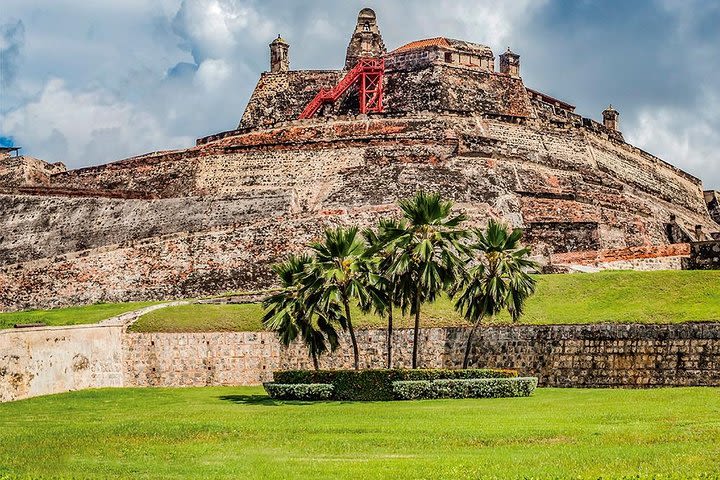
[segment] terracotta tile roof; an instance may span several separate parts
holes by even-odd
[[[432,46],[450,47],[450,44],[447,38],[443,37],[438,37],[434,38],[426,39],[411,42],[396,49],[392,53],[398,53],[407,51],[411,50],[424,48]]]
[[[443,37],[432,38],[411,42],[396,49],[390,53],[392,54],[405,52],[418,49],[422,49],[430,47],[437,47],[453,49],[479,55],[492,56],[492,52],[490,48],[484,45],[460,40]]]

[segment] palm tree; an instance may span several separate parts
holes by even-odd
[[[380,219],[377,232],[367,228],[363,233],[368,246],[366,253],[372,260],[378,275],[378,280],[375,286],[380,300],[373,305],[375,311],[382,317],[386,315],[388,320],[387,326],[386,355],[386,365],[388,369],[392,369],[393,308],[399,306],[406,310],[406,305],[401,300],[405,297],[398,291],[400,285],[409,284],[409,282],[404,282],[392,272],[392,266],[399,251],[392,239],[393,232],[404,230],[406,226],[403,220]]]
[[[459,227],[467,219],[464,214],[452,215],[453,202],[441,200],[440,194],[431,194],[420,191],[412,198],[399,201],[399,205],[405,221],[393,228],[388,228],[386,239],[399,251],[393,258],[389,273],[399,281],[398,288],[401,304],[409,305],[411,314],[415,315],[412,368],[417,368],[417,360],[420,320],[420,311],[422,303],[434,301],[440,294],[454,283],[461,266],[460,254],[466,250],[461,241],[468,233]]]
[[[514,323],[518,321],[523,312],[525,302],[535,291],[536,280],[527,272],[537,270],[537,264],[529,258],[530,249],[519,246],[523,233],[521,229],[510,230],[507,226],[491,219],[485,232],[476,230],[476,241],[471,247],[474,257],[470,261],[475,264],[465,273],[455,289],[459,294],[455,306],[473,325],[467,340],[463,364],[463,368],[467,368],[472,340],[476,330],[485,316],[493,317],[505,309],[509,312]]]
[[[359,370],[359,351],[351,317],[350,302],[356,298],[361,305],[367,305],[373,302],[372,296],[378,296],[374,288],[369,286],[377,281],[365,254],[366,246],[356,227],[343,228],[326,229],[324,241],[310,244],[315,258],[310,272],[303,281],[309,305],[326,315],[333,315],[333,311],[340,310],[343,322],[350,334],[354,358],[354,368]]]
[[[284,261],[272,267],[280,279],[282,290],[266,299],[263,304],[266,310],[263,319],[263,323],[266,328],[276,332],[282,344],[287,347],[299,337],[307,347],[311,356],[315,370],[319,369],[318,357],[329,349],[333,352],[339,345],[337,332],[333,324],[333,312],[328,313],[315,311],[306,307],[307,300],[302,293],[300,281],[306,274],[307,269],[312,263],[312,258],[307,255],[291,255]]]

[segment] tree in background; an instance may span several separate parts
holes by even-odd
[[[307,280],[308,268],[314,260],[308,255],[291,255],[283,262],[273,266],[273,270],[278,276],[283,290],[271,296],[262,303],[266,310],[263,319],[263,325],[270,330],[275,331],[281,343],[286,347],[300,337],[309,351],[315,370],[319,369],[318,357],[329,350],[333,351],[339,346],[338,335],[334,325],[339,319],[337,311],[318,311],[308,306],[309,302],[302,290],[302,280]]]
[[[411,284],[394,273],[392,267],[400,251],[393,240],[393,232],[404,231],[407,227],[404,220],[381,219],[378,225],[377,232],[371,229],[367,229],[362,233],[368,245],[366,253],[371,259],[378,277],[375,285],[378,295],[374,297],[380,299],[371,306],[380,317],[387,315],[386,367],[392,369],[393,308],[400,307],[404,314],[407,310],[408,304],[406,300],[410,297],[409,292],[403,291],[402,287],[406,288]]]
[[[460,256],[467,250],[461,241],[467,236],[467,231],[460,227],[467,217],[463,214],[454,215],[452,211],[453,202],[440,200],[440,194],[431,194],[420,191],[413,198],[401,200],[399,205],[405,221],[392,228],[387,228],[387,233],[384,237],[389,246],[397,250],[387,273],[398,282],[396,291],[409,294],[408,300],[410,311],[415,317],[412,368],[417,368],[417,360],[420,324],[420,310],[423,303],[432,302],[444,291],[450,288],[455,282],[462,265]]]
[[[359,370],[359,351],[351,316],[350,301],[357,300],[360,305],[368,305],[380,301],[373,286],[378,282],[370,261],[365,255],[366,245],[356,227],[344,228],[326,229],[324,240],[310,244],[315,259],[303,281],[303,289],[309,307],[328,315],[332,315],[339,310],[350,334],[354,358],[354,368]]]
[[[471,246],[470,268],[465,271],[454,290],[459,293],[454,307],[473,323],[466,345],[463,365],[463,369],[468,367],[472,339],[483,318],[488,316],[493,317],[505,309],[510,313],[513,322],[517,322],[522,314],[526,300],[535,292],[536,280],[528,272],[537,270],[537,264],[529,258],[530,249],[521,247],[520,243],[523,233],[521,229],[510,230],[507,226],[492,219],[488,222],[486,231],[475,230],[475,242]]]

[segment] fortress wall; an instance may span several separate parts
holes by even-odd
[[[78,197],[56,196],[0,196],[0,223],[8,227],[0,236],[0,252],[5,268],[0,269],[0,308],[6,310],[108,301],[175,298],[266,287],[273,280],[267,267],[289,251],[300,250],[326,226],[357,222],[362,226],[372,225],[380,215],[397,215],[396,202],[421,188],[442,193],[470,215],[472,225],[483,225],[488,217],[499,217],[526,229],[527,239],[539,254],[624,248],[667,244],[665,225],[673,214],[689,230],[698,223],[709,232],[718,230],[706,212],[697,181],[631,148],[616,152],[624,158],[610,165],[617,145],[576,128],[554,130],[545,138],[537,127],[488,119],[432,115],[418,119],[368,119],[314,124],[294,123],[268,131],[250,132],[216,141],[188,151],[156,154],[52,177],[69,188],[114,187],[104,192],[132,192],[145,187],[163,199]],[[664,195],[677,205],[654,195],[667,182],[675,185]],[[636,182],[634,171],[640,168],[652,174]],[[638,165],[623,172],[621,167],[632,160]],[[604,161],[605,169],[594,167]]]
[[[471,68],[438,64],[400,71],[388,71],[385,76],[384,93],[385,115],[427,112],[486,112],[490,114],[520,117],[532,116],[532,106],[521,79]],[[343,76],[343,71],[309,71],[263,73],[249,101],[238,128],[267,127],[278,123],[296,120],[306,106],[322,88],[331,88],[337,85]],[[357,93],[351,90],[335,104],[323,107],[329,114],[355,116],[357,112]]]
[[[146,299],[158,300],[207,296],[229,291],[245,291],[261,289],[274,285],[275,277],[268,267],[290,252],[305,249],[307,244],[320,237],[325,228],[340,224],[370,225],[378,217],[378,208],[365,208],[355,211],[344,210],[321,214],[315,217],[294,217],[283,214],[276,216],[269,214],[252,224],[212,230],[190,234],[185,232],[77,252],[0,268],[0,312],[34,308],[52,308],[101,302],[122,302]]]
[[[386,76],[385,95],[386,112],[390,114],[403,113],[438,112],[463,112],[469,114],[476,112],[517,117],[528,117],[532,115],[532,105],[521,80],[507,76],[473,69],[442,65],[432,65],[427,67],[408,71],[389,72]]]
[[[481,328],[473,344],[471,362],[473,366],[517,369],[524,375],[537,375],[543,387],[627,387],[720,385],[720,323],[703,324],[647,325],[493,326]],[[257,384],[271,380],[272,370],[283,369],[312,368],[307,352],[298,344],[284,350],[271,332],[239,333],[153,334],[129,333],[123,337],[125,379],[128,386],[191,386]],[[461,364],[469,328],[439,328],[422,330],[419,357],[420,366],[428,368],[458,368]],[[382,330],[365,330],[357,332],[362,368],[384,368],[386,333]],[[394,333],[395,367],[407,367],[411,364],[412,330],[404,329]],[[352,368],[352,358],[347,339],[343,339],[342,348],[334,354],[320,358],[321,368]]]
[[[601,143],[598,138],[591,138],[590,143],[594,156],[598,163],[598,168],[614,175],[620,180],[646,193],[675,205],[684,207],[694,214],[707,215],[707,208],[702,193],[702,187],[700,181],[690,176],[663,162],[649,157],[606,141]]]
[[[279,122],[297,119],[307,104],[314,98],[321,88],[333,88],[342,77],[342,71],[291,71],[274,73],[265,72],[261,76],[249,101],[238,128],[257,127],[271,125]]]
[[[159,152],[102,165],[83,168],[53,175],[50,179],[50,186],[58,188],[77,188],[139,192],[157,197],[175,197],[192,195],[195,190],[195,166],[198,158],[203,152],[203,148],[191,148],[186,150],[167,152]]]
[[[110,245],[137,241],[147,238],[182,232],[196,232],[239,224],[249,225],[270,215],[286,214],[290,210],[291,196],[283,191],[262,191],[258,189],[242,195],[203,197],[191,197],[155,200],[130,200],[126,199],[69,197],[53,196],[0,195],[0,222],[5,228],[0,234],[0,257],[4,265],[50,257]]]
[[[111,326],[89,325],[87,326],[40,328],[28,330],[0,330],[0,402],[89,388],[120,387],[124,385],[123,370],[122,326]]]
[[[42,160],[27,156],[11,156],[0,159],[0,187],[11,187],[27,186],[48,185],[50,176],[54,174],[66,171],[65,165],[59,162],[51,164]]]
[[[714,240],[708,241],[695,242],[691,244],[690,260],[686,263],[689,268],[703,270],[720,270],[720,240]]]

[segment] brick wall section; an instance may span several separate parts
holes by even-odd
[[[652,325],[493,326],[481,329],[473,345],[472,362],[475,366],[518,369],[524,374],[538,376],[542,386],[569,387],[622,387],[720,385],[720,323],[702,324]],[[310,361],[305,350],[295,344],[289,349],[282,349],[271,332],[252,333],[148,334],[131,333],[124,336],[126,384],[140,386],[189,386],[254,384],[271,380],[271,371],[279,369],[311,368]],[[461,365],[468,328],[424,329],[421,335],[420,365],[431,368],[457,368]],[[363,368],[380,368],[384,367],[385,333],[382,329],[357,332]],[[411,365],[412,330],[400,330],[395,333],[395,366],[403,367]],[[342,349],[320,360],[322,368],[352,368],[351,352],[344,339]]]
[[[551,255],[551,263],[556,264],[591,265],[635,260],[650,259],[660,259],[680,257],[689,257],[691,249],[689,244],[672,244],[670,245],[635,247],[613,250],[584,251],[580,252],[560,253]]]

